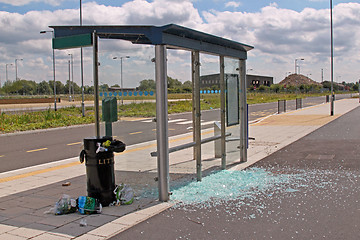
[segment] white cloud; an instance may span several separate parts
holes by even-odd
[[[278,5],[276,2],[272,2],[272,4],[271,2],[269,6],[272,7],[276,7],[277,9]]]
[[[259,74],[271,75],[266,72],[277,71],[283,71],[284,67],[291,72],[294,59],[300,56],[304,56],[306,60],[303,64],[304,70],[315,72],[329,64],[330,42],[330,28],[329,9],[318,10],[307,8],[300,12],[287,9],[282,9],[273,4],[264,8],[259,12],[254,13],[232,12],[221,12],[215,11],[202,13],[207,23],[206,30],[216,35],[222,36],[251,45],[255,46],[254,50],[250,52],[252,58],[261,59],[258,66],[252,66]],[[337,71],[342,71],[342,65],[346,65],[353,64],[353,69],[357,69],[356,65],[358,61],[356,56],[352,53],[360,51],[360,18],[358,17],[360,13],[360,4],[356,3],[337,4],[334,8],[334,38],[336,62]],[[351,78],[349,73],[342,73],[349,75],[349,81],[355,81],[360,72],[357,70]],[[269,63],[263,65],[264,59],[271,62],[272,68],[269,68]],[[283,63],[278,63],[280,58]]]
[[[294,58],[304,57],[305,61],[301,63],[301,71],[317,77],[321,68],[329,69],[330,37],[329,9],[318,10],[307,8],[300,12],[280,8],[274,3],[254,13],[221,11],[214,11],[202,12],[203,19],[191,1],[173,0],[171,5],[165,0],[155,0],[151,2],[143,0],[136,0],[126,3],[119,7],[100,5],[94,2],[83,3],[83,24],[116,25],[128,24],[145,25],[162,25],[172,23],[178,24],[254,46],[256,48],[248,53],[248,66],[254,69],[253,74],[263,74],[277,77],[277,81],[282,79],[287,71],[293,71]],[[78,8],[52,11],[33,11],[22,14],[0,11],[0,28],[2,32],[0,36],[0,75],[3,75],[4,63],[13,63],[15,58],[25,58],[19,69],[19,76],[38,81],[51,79],[51,34],[38,34],[42,30],[47,30],[49,25],[70,25],[79,24],[79,17]],[[360,51],[360,3],[344,3],[334,6],[334,22],[335,68],[344,81],[356,81],[360,73],[358,56],[354,53]],[[111,60],[113,56],[122,54],[132,56],[127,61],[124,71],[124,78],[131,87],[136,86],[138,82],[144,78],[153,78],[153,65],[150,60],[154,57],[154,49],[150,47],[135,45],[122,41],[101,41],[100,46],[103,56],[101,60],[103,66],[109,65],[113,66],[114,71],[118,71],[118,62]],[[169,62],[169,74],[184,81],[189,80],[189,53],[171,51],[168,56]],[[57,79],[64,82],[67,78],[67,51],[56,51]],[[92,56],[91,49],[86,49],[84,53],[85,59],[85,83],[89,85],[92,78]],[[216,72],[217,58],[212,59],[204,55],[202,73],[207,72],[206,68],[213,65]],[[111,84],[118,81],[118,74],[103,71],[101,76]],[[74,49],[75,67],[75,79],[79,79],[79,51]],[[139,69],[148,72],[143,74]],[[11,69],[10,77],[14,77]],[[325,78],[329,77],[325,71]]]
[[[227,2],[225,5],[225,7],[230,7],[237,8],[243,4],[241,2],[229,1],[231,2]]]

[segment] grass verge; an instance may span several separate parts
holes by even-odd
[[[57,112],[50,110],[26,113],[0,113],[0,133],[8,133],[20,131],[61,127],[75,125],[95,123],[94,108],[88,106],[86,109],[85,117],[82,117],[81,109],[73,106],[66,108],[59,108]],[[156,104],[152,102],[144,102],[142,103],[135,103],[123,105],[118,105],[118,117],[156,117]],[[249,104],[272,102],[276,101],[280,99],[290,100],[298,98],[304,98],[310,96],[320,96],[326,94],[303,94],[269,93],[248,93],[247,97]],[[169,94],[169,99],[182,99],[177,101],[168,101],[168,114],[186,112],[192,112],[192,107],[191,94]],[[206,110],[220,108],[220,94],[201,94],[201,109]],[[191,100],[183,100],[183,99],[190,99]]]

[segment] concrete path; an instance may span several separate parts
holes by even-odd
[[[86,184],[85,167],[78,162],[78,158],[68,159],[55,163],[42,165],[0,174],[0,239],[105,239],[113,236],[139,223],[144,221],[170,207],[173,203],[160,203],[156,200],[157,196],[157,182],[153,179],[157,176],[156,169],[156,158],[150,157],[150,152],[156,151],[156,142],[152,141],[128,147],[124,153],[115,155],[116,183],[124,182],[130,184],[135,190],[137,197],[134,203],[128,206],[108,207],[104,208],[102,214],[86,216],[77,213],[59,216],[43,213],[50,209],[62,194],[67,194],[75,198],[82,195],[86,195]],[[250,136],[255,138],[255,141],[250,141],[247,163],[238,164],[239,156],[236,142],[228,144],[228,166],[235,170],[243,169],[279,150],[354,109],[359,106],[358,99],[347,99],[335,102],[335,116],[329,116],[329,104],[324,104],[296,111],[269,117],[251,125],[249,130]],[[192,158],[192,148],[170,154],[171,185],[183,180],[193,178],[195,171],[195,164]],[[220,165],[220,160],[214,158],[213,143],[203,145],[203,171],[217,169]],[[192,141],[192,134],[188,133],[170,139],[170,147]],[[213,131],[207,130],[202,133],[204,138],[213,135]],[[239,132],[237,127],[226,129],[235,135]],[[87,223],[87,227],[81,227],[79,222],[85,219]],[[66,182],[70,182],[71,186],[61,186]],[[312,155],[318,155],[315,151]]]
[[[360,149],[360,126],[358,122],[360,115],[360,106],[353,110],[256,163],[244,172],[248,172],[247,178],[239,177],[236,186],[241,189],[241,193],[234,198],[224,197],[218,200],[215,194],[209,202],[196,202],[183,205],[179,204],[148,220],[111,238],[112,240],[119,239],[125,240],[129,239],[277,239],[281,240],[294,239],[327,239],[336,240],[340,239],[355,240],[360,239]],[[222,179],[227,188],[232,187],[226,179]],[[212,176],[208,176],[213,178],[212,184],[214,189],[216,179]],[[303,116],[300,112],[292,116]],[[243,182],[252,186],[248,189]],[[221,195],[221,191],[226,191],[221,189],[216,193]],[[276,125],[271,119],[267,120]],[[297,119],[297,123],[304,120]]]

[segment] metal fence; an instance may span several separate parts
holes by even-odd
[[[301,109],[302,107],[302,98],[296,98],[296,109]]]
[[[280,114],[282,112],[286,112],[286,100],[278,100],[278,114]]]

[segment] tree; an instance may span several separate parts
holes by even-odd
[[[182,84],[182,88],[183,92],[192,92],[192,82],[190,81],[186,81]]]
[[[50,86],[48,82],[44,81],[43,81],[37,84],[37,93],[41,95],[49,95],[53,93],[53,89]]]
[[[80,94],[81,92],[81,87],[79,86],[74,82],[73,83],[74,93],[76,94]]]
[[[94,94],[94,86],[86,86],[88,85],[84,86],[84,93],[87,94]]]
[[[282,85],[277,84],[273,84],[270,86],[270,90],[276,93],[280,92],[281,88]]]
[[[56,94],[64,94],[68,93],[68,88],[66,89],[64,84],[62,82],[58,81],[56,81]],[[49,81],[50,86],[53,88],[54,84],[53,85],[53,81]]]
[[[109,87],[108,84],[103,84],[99,86],[99,90],[102,91],[108,91]]]
[[[154,91],[156,88],[156,84],[154,80],[150,79],[145,79],[140,82],[139,89],[141,91]]]
[[[181,88],[182,84],[178,79],[174,79],[168,76],[167,78],[168,88]]]
[[[359,83],[357,83],[353,85],[352,88],[353,91],[359,91]]]

